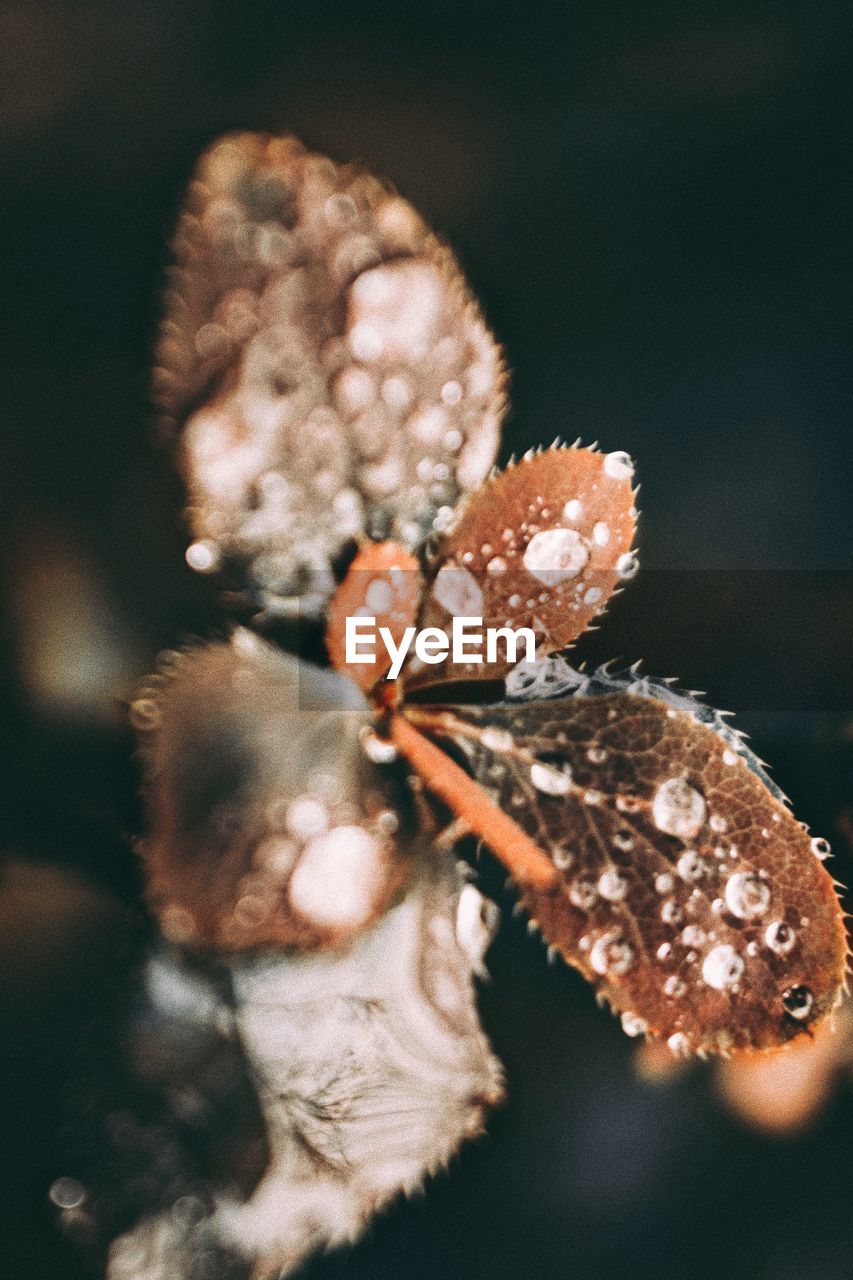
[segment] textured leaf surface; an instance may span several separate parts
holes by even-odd
[[[132,712],[145,759],[145,796],[150,830],[140,849],[146,866],[149,898],[170,941],[239,950],[267,944],[309,947],[335,945],[355,934],[381,914],[406,879],[417,838],[403,778],[372,733],[366,705],[352,681],[288,657],[242,630],[227,644],[216,644],[174,657],[134,702]]]
[[[211,572],[222,562],[272,610],[290,606],[317,611],[334,587],[332,570],[342,546],[364,532],[413,546],[431,529],[436,515],[485,478],[496,456],[505,401],[502,358],[453,257],[409,204],[368,174],[307,152],[295,139],[242,134],[221,139],[202,157],[188,190],[176,236],[155,374],[155,395],[168,431],[179,439],[181,468],[188,490],[190,523],[197,543],[188,556],[193,567]]]
[[[846,946],[841,912],[833,884],[819,858],[823,842],[814,842],[752,768],[749,755],[682,706],[638,693],[619,692],[483,707],[414,710],[421,729],[459,744],[482,786],[549,855],[562,874],[558,891],[544,894],[522,885],[522,901],[546,938],[595,985],[622,1017],[627,1031],[666,1036],[674,1053],[777,1046],[822,1018],[836,1003],[843,978]]]
[[[332,601],[326,633],[326,645],[333,667],[349,675],[366,692],[385,676],[391,662],[387,647],[373,645],[374,662],[350,663],[346,660],[346,627],[348,618],[373,617],[376,628],[387,628],[395,646],[400,646],[407,628],[415,623],[422,587],[422,581],[417,559],[394,542],[367,544],[360,550]]]
[[[489,481],[467,500],[455,525],[438,546],[427,583],[419,626],[448,630],[452,617],[483,617],[484,628],[529,628],[534,632],[538,655],[546,654],[570,644],[604,608],[618,582],[636,573],[636,562],[630,551],[636,520],[632,487],[633,467],[628,455],[574,447],[552,449],[523,459]],[[425,667],[410,661],[405,678],[409,690],[438,681],[502,678],[517,660],[501,641],[495,661],[452,662]]]

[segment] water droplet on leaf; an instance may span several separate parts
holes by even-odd
[[[787,989],[783,994],[782,999],[783,1006],[788,1015],[798,1021],[803,1021],[809,1017],[814,1003],[812,992],[805,986],[799,985]]]
[[[769,907],[771,896],[770,889],[764,881],[753,875],[743,872],[737,872],[727,880],[724,892],[726,904],[731,912],[740,919],[750,919],[764,914]]]
[[[709,986],[721,991],[728,990],[736,986],[745,969],[745,961],[730,944],[722,944],[709,951],[702,964],[702,977]]]
[[[590,964],[596,973],[612,977],[619,977],[628,972],[633,962],[633,952],[629,944],[620,934],[610,932],[600,936],[593,945],[590,952]]]
[[[706,808],[704,799],[700,793],[685,780],[681,778],[671,778],[660,785],[654,797],[652,805],[652,814],[653,820],[658,829],[668,834],[684,839],[692,838],[698,834],[704,824]]]
[[[531,781],[536,789],[546,794],[558,796],[567,794],[571,790],[572,784],[571,771],[567,765],[560,768],[539,762],[535,762],[531,767],[530,772]]]

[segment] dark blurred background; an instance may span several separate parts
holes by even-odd
[[[835,844],[839,877],[850,878],[853,829],[853,444],[848,316],[851,136],[851,10],[848,2],[738,0],[729,4],[521,3],[436,0],[430,5],[157,0],[151,3],[43,2],[0,7],[0,835],[0,1040],[2,1268],[14,1277],[80,1277],[83,1264],[53,1231],[43,1191],[63,1171],[56,1142],[68,1065],[121,982],[141,920],[129,834],[137,829],[134,770],[123,705],[162,647],[218,625],[213,588],[185,568],[179,485],[153,442],[146,384],[168,237],[194,157],[218,133],[240,127],[293,132],[337,160],[357,159],[396,185],[452,243],[507,353],[514,379],[505,453],[562,435],[632,452],[642,484],[642,572],[582,653],[638,659],[733,709],[804,819]],[[394,1207],[355,1251],[320,1261],[305,1274],[316,1277],[698,1277],[833,1280],[853,1273],[853,1096],[843,1085],[805,1134],[787,1140],[757,1135],[727,1114],[707,1067],[657,1086],[637,1076],[629,1043],[574,974],[549,968],[519,922],[507,920],[494,950],[483,1016],[509,1071],[511,1099],[489,1134],[416,1202]]]

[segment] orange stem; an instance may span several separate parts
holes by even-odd
[[[390,719],[390,738],[398,750],[419,774],[426,787],[446,804],[456,816],[464,820],[473,833],[484,840],[517,881],[536,889],[546,891],[556,888],[559,878],[557,870],[545,854],[517,823],[487,798],[477,783],[433,743],[400,714],[395,712]]]

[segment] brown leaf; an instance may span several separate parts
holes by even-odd
[[[436,515],[485,479],[496,455],[505,404],[505,376],[501,355],[450,250],[433,235],[410,204],[367,173],[306,151],[295,139],[244,133],[219,139],[201,158],[187,192],[176,235],[155,373],[155,395],[167,434],[177,439],[196,547],[188,556],[192,566],[208,573],[224,561],[238,584],[258,593],[271,610],[317,612],[334,587],[333,573],[340,550],[364,533],[414,546],[430,531]]]
[[[532,629],[539,656],[561,649],[575,640],[602,610],[619,581],[637,571],[631,549],[636,517],[632,487],[633,467],[628,455],[575,448],[556,448],[527,457],[491,479],[467,500],[455,525],[438,546],[426,587],[419,627],[437,627],[448,633],[452,617],[482,617],[484,628]],[[441,664],[425,667],[410,659],[404,678],[408,690],[446,681],[501,678],[524,652],[523,645],[514,658],[501,638],[493,662],[484,650],[481,661],[452,662],[452,655]]]
[[[522,884],[521,900],[545,936],[622,1015],[626,1031],[667,1037],[674,1053],[776,1047],[824,1017],[836,1004],[843,979],[846,945],[840,906],[831,880],[805,831],[752,767],[753,759],[733,732],[719,733],[687,709],[688,698],[662,699],[621,691],[485,707],[409,709],[423,732],[454,741],[464,752],[475,776],[495,803],[511,815],[562,872],[558,891],[542,893]]]
[[[168,939],[192,946],[243,949],[264,945],[309,947],[338,945],[379,917],[406,879],[418,837],[403,777],[373,734],[367,706],[352,681],[281,653],[248,632],[238,630],[230,643],[205,646],[175,657],[133,704],[132,716],[140,737],[145,766],[145,795],[149,833],[139,848],[145,864],[148,897]]]
[[[326,645],[333,667],[348,675],[367,693],[383,679],[391,663],[387,647],[377,643],[378,628],[389,630],[394,645],[399,647],[408,628],[414,625],[422,588],[422,581],[416,559],[396,542],[367,543],[359,552],[332,600],[326,632]],[[346,659],[346,629],[348,619],[370,616],[374,619],[373,643],[355,646],[361,652],[374,658],[374,662],[348,663]]]

